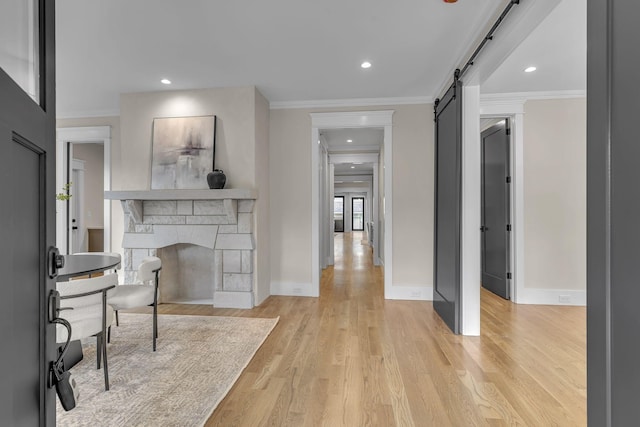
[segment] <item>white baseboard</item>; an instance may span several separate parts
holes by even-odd
[[[319,297],[318,292],[312,289],[312,283],[280,282],[271,282],[271,295],[294,296]]]
[[[418,286],[414,285],[404,286],[394,285],[396,286],[391,286],[385,294],[385,298],[391,300],[405,300],[428,301],[433,300],[433,288],[429,286]]]
[[[586,306],[586,290],[572,290],[532,288],[517,289],[516,299],[515,303],[522,304],[555,305]]]
[[[253,300],[253,292],[239,292],[219,291],[215,291],[213,302],[214,307],[221,308],[250,309],[254,307]]]

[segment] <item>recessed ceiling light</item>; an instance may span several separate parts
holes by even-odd
[[[534,66],[529,66],[531,67],[527,67],[524,71],[528,73],[530,73],[534,71],[536,71],[537,68]]]
[[[172,84],[170,83],[172,82],[168,79],[165,78],[161,80],[161,84],[162,83],[166,85]]]
[[[349,143],[353,142],[352,139],[349,139],[345,142]]]
[[[370,62],[366,61],[362,63],[361,66],[364,69],[370,68],[373,65]]]
[[[351,168],[354,169],[356,167],[352,165]]]

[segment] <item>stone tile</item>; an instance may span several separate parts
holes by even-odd
[[[149,254],[148,249],[132,249],[132,268],[133,270],[137,270],[143,259],[149,256]]]
[[[226,272],[223,276],[223,291],[241,291],[248,292],[252,291],[253,287],[253,274],[242,274],[232,273],[226,274]]]
[[[176,243],[188,243],[214,249],[218,230],[218,226],[212,225],[181,225],[175,226],[177,233],[177,239]]]
[[[197,200],[193,202],[193,215],[226,215],[223,200]]]
[[[153,225],[149,224],[136,224],[135,227],[135,232],[138,233],[152,233],[153,231]]]
[[[253,211],[254,206],[255,202],[254,200],[239,200],[238,203],[238,212],[244,213],[248,213]]]
[[[253,273],[253,251],[246,250],[242,250],[241,253],[241,273]]]
[[[144,200],[143,203],[143,212],[144,216],[157,215],[177,215],[177,201],[173,200],[164,200],[160,201],[152,200]]]
[[[223,250],[223,273],[242,273],[241,260],[241,251],[237,250]]]
[[[143,223],[146,224],[186,224],[185,216],[167,215],[145,215]]]
[[[215,249],[224,249],[251,250],[255,249],[253,239],[251,234],[220,234],[217,236]]]
[[[122,264],[122,268],[125,270],[129,270],[133,269],[132,262],[132,249],[124,249],[124,254]]]
[[[180,215],[193,215],[193,201],[189,200],[184,200],[182,201],[177,201],[177,214]]]
[[[252,233],[253,223],[253,213],[238,213],[238,232],[243,234]]]
[[[236,225],[221,225],[220,224],[218,233],[223,234],[237,234],[238,232],[238,226]]]
[[[211,225],[225,224],[229,224],[229,218],[225,215],[196,215],[194,216],[186,216],[186,224],[202,224],[206,225],[213,224]]]
[[[124,248],[134,249],[137,248],[150,248],[157,247],[156,238],[154,234],[148,233],[125,233],[123,237],[122,246]]]
[[[130,233],[135,232],[135,228],[136,224],[133,218],[130,214],[125,214],[124,219],[124,231]]]
[[[224,200],[224,205],[226,214],[228,218],[230,224],[233,224],[237,223],[237,200],[225,199]]]
[[[214,280],[214,290],[223,290],[223,250],[214,250],[214,273],[215,271]]]
[[[142,223],[143,211],[142,205],[142,201],[138,200],[122,200],[121,202],[123,210],[125,214],[130,214],[133,219],[134,223]]]

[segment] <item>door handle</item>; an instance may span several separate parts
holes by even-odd
[[[64,256],[60,255],[58,248],[51,246],[48,250],[47,263],[48,273],[50,278],[54,278],[58,276],[58,270],[64,267],[65,260]]]
[[[480,229],[481,232],[484,232],[488,230],[488,227],[485,226],[481,226]]]

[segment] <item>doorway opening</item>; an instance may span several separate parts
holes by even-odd
[[[481,283],[482,287],[507,300],[511,299],[512,274],[511,269],[511,233],[512,229],[511,208],[511,138],[510,119],[486,119],[481,127],[481,268]]]
[[[334,206],[333,210],[334,214],[334,232],[344,232],[344,196],[334,196]]]
[[[312,289],[309,296],[319,296],[321,270],[334,262],[334,234],[333,202],[339,185],[352,188],[347,191],[343,188],[339,189],[362,197],[369,209],[364,209],[364,229],[362,233],[368,233],[366,239],[359,239],[372,242],[373,264],[384,265],[384,278],[385,298],[392,297],[392,121],[393,111],[373,111],[363,112],[312,113],[311,166],[312,189],[311,194],[312,216]],[[381,142],[375,149],[349,148],[353,146],[354,138],[343,138],[342,148],[331,148],[327,142],[326,132],[341,131],[365,131],[376,129],[381,138]],[[370,168],[371,174],[363,175],[357,171],[360,166]],[[344,213],[344,221],[350,223],[352,219],[350,213]],[[344,205],[349,211],[352,204],[345,199]],[[348,168],[349,174],[341,174],[341,168]],[[367,211],[370,217],[367,221]]]
[[[354,197],[351,199],[352,203],[351,215],[352,221],[352,231],[364,231],[364,221],[365,201],[364,197]]]
[[[56,188],[59,193],[68,183],[72,183],[69,187],[72,196],[69,201],[56,201],[56,244],[62,254],[88,251],[111,252],[111,201],[104,199],[104,191],[111,191],[111,129],[108,125],[97,127],[73,127],[57,129],[56,142]],[[84,161],[84,171],[81,175],[78,168],[74,173],[74,164],[79,165],[74,159]],[[74,179],[84,181],[73,184]],[[74,231],[76,236],[74,245]]]
[[[69,253],[88,252],[105,252],[104,243],[104,148],[102,143],[92,143],[68,142],[67,147],[67,153],[68,163],[71,167],[66,170],[66,182],[70,183],[69,188],[71,197],[67,202],[67,211],[68,215],[67,224],[67,244]]]

